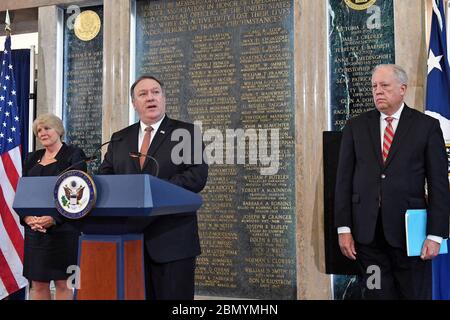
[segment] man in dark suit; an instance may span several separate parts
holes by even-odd
[[[449,231],[449,186],[447,176],[447,158],[441,129],[437,120],[408,107],[404,102],[404,97],[407,87],[407,75],[403,69],[395,65],[378,65],[372,73],[372,91],[376,109],[362,114],[348,121],[343,133],[338,166],[335,200],[335,219],[338,230],[341,252],[350,259],[357,261],[366,284],[373,279],[374,270],[380,270],[380,287],[375,281],[365,289],[365,298],[378,299],[431,299],[431,260],[438,254],[442,238],[447,238]],[[406,209],[427,208],[427,238],[424,242],[420,257],[408,257],[406,253],[405,216]],[[425,183],[428,191],[428,196],[425,195]]]
[[[156,165],[152,158],[143,156],[136,158],[130,157],[130,153],[141,153],[153,157],[159,164],[159,170],[158,177],[196,193],[200,192],[206,184],[208,172],[208,166],[203,159],[202,154],[193,154],[202,151],[201,135],[192,124],[170,119],[166,114],[165,96],[163,83],[153,76],[143,76],[135,81],[131,88],[132,103],[140,118],[139,122],[113,134],[111,139],[115,141],[109,145],[106,155],[99,169],[100,174],[136,174],[143,173],[156,174]],[[159,216],[144,231],[147,299],[194,299],[194,284],[195,262],[196,256],[200,254],[200,248],[196,213],[188,213],[169,216]],[[172,134],[175,130],[186,133],[189,138],[178,141],[172,141]],[[172,152],[176,146],[176,150],[184,150],[185,154],[180,156],[179,152]],[[184,148],[180,148],[180,143],[184,143]]]

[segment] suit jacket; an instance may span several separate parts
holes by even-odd
[[[391,147],[385,164],[383,164],[381,152],[380,113],[376,110],[369,111],[349,121],[343,131],[335,191],[335,227],[347,226],[351,228],[354,239],[361,244],[369,244],[374,238],[378,214],[381,213],[385,238],[392,247],[406,248],[405,221],[405,213],[407,209],[428,208],[427,234],[448,238],[449,229],[449,216],[450,200],[446,151],[441,129],[438,120],[405,106],[400,117]],[[425,196],[425,182],[427,182],[428,200]]]
[[[204,149],[199,131],[194,135],[195,125],[171,119],[165,116],[153,138],[148,154],[156,159],[159,164],[159,172],[158,177],[191,191],[198,193],[203,189],[207,180],[208,166],[200,156],[201,163],[195,163],[193,154],[195,150],[199,152]],[[200,254],[200,246],[196,213],[192,214],[181,214],[156,217],[144,231],[144,239],[146,247],[151,259],[155,262],[161,263],[173,261],[196,256]],[[140,125],[138,122],[112,135],[111,139],[115,141],[109,144],[107,152],[99,170],[99,174],[138,174],[142,173],[155,174],[155,164],[147,158],[141,171],[139,158],[133,158],[129,156],[130,152],[138,152],[138,137]],[[180,141],[171,141],[171,135],[175,129],[186,129],[192,139],[183,139],[185,150],[190,150],[192,161],[184,161],[178,165],[171,160],[171,153],[175,146],[179,145]],[[194,137],[199,137],[198,146],[194,141]]]

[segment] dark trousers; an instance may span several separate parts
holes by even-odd
[[[369,299],[375,299],[390,300],[394,299],[409,300],[428,300],[432,298],[432,292],[431,287],[432,279],[431,260],[424,261],[418,257],[408,257],[405,248],[396,248],[389,245],[386,240],[384,235],[381,218],[381,214],[379,214],[376,229],[376,234],[373,242],[367,245],[356,243],[357,261],[363,278],[364,298]],[[374,270],[379,270],[375,267],[379,267],[380,273],[380,288],[369,288],[368,283],[372,284],[376,283]]]
[[[145,251],[144,255],[145,259],[145,273],[146,295],[146,300],[194,300],[195,283],[195,267],[196,259],[195,257],[164,263],[156,263],[151,260],[146,250]]]

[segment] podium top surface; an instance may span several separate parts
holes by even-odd
[[[97,190],[97,200],[94,208],[89,215],[95,217],[145,217],[190,212],[194,212],[199,209],[202,203],[202,199],[200,195],[155,177],[145,174],[136,175],[97,175],[93,177]],[[19,181],[14,200],[13,207],[20,216],[33,215],[59,215],[55,207],[55,201],[53,197],[57,176],[49,176],[47,177],[22,177]]]

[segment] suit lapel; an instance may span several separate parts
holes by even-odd
[[[140,125],[140,122],[136,122],[131,129],[131,133],[125,136],[124,142],[127,147],[128,145],[128,152],[127,157],[130,152],[137,153],[138,151],[138,141]],[[136,171],[136,172],[140,172],[141,170],[139,162],[139,158],[131,158],[131,160]]]
[[[411,126],[412,122],[413,122],[411,109],[405,105],[401,114],[397,128],[394,134],[393,141],[386,160],[385,167],[387,167],[397,152],[404,141],[406,134]]]
[[[377,110],[373,110],[369,115],[368,120],[368,126],[372,143],[373,144],[372,148],[375,154],[376,159],[380,166],[381,167],[383,166],[381,146],[380,125],[380,114]]]

